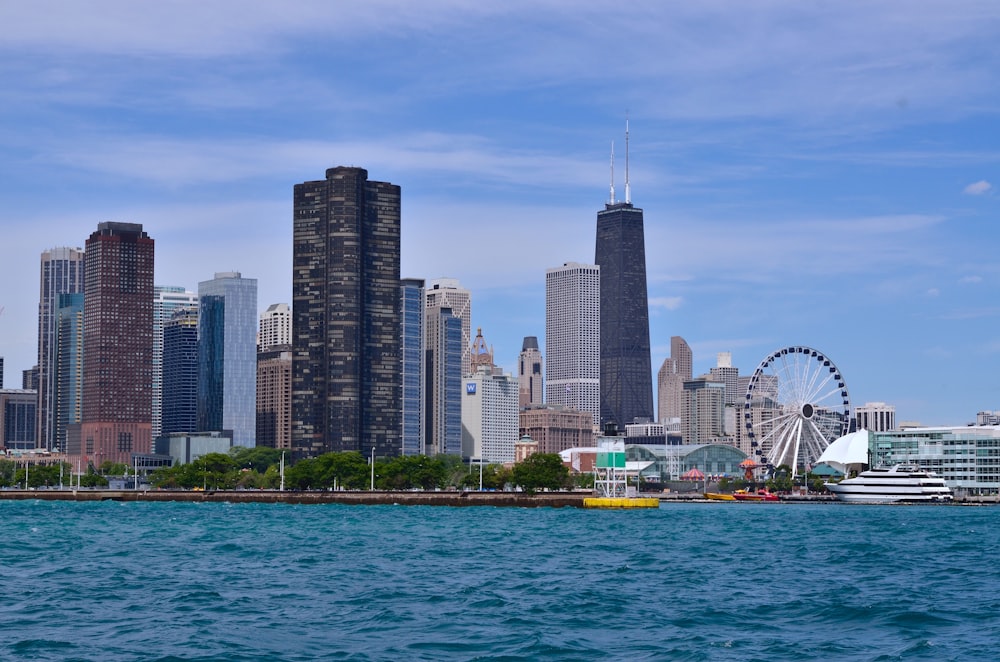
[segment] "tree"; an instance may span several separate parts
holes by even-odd
[[[287,452],[280,449],[265,447],[246,447],[234,446],[230,451],[230,455],[238,468],[252,470],[262,474],[271,466],[279,465],[281,460],[282,454]]]
[[[539,489],[561,489],[568,483],[569,471],[563,463],[559,454],[535,453],[513,467],[512,482],[521,487],[527,492],[532,493]]]

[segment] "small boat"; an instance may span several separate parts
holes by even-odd
[[[738,501],[779,501],[779,495],[770,492],[766,489],[752,492],[744,489],[734,491],[733,498]]]
[[[727,501],[734,501],[736,500],[733,494],[729,493],[717,493],[707,492],[703,494],[705,498],[710,500]]]

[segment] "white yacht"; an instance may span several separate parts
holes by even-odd
[[[911,466],[896,465],[891,467],[879,467],[864,471],[856,477],[843,480],[838,483],[826,483],[827,489],[839,499],[846,502],[891,503],[896,502],[938,502],[951,501],[954,496],[941,477],[934,473]]]

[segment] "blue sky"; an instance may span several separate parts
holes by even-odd
[[[970,422],[977,411],[1000,409],[1000,269],[997,264],[1000,169],[1000,4],[991,1],[763,2],[502,2],[283,2],[36,2],[0,4],[0,307],[0,356],[6,357],[6,386],[20,386],[20,371],[35,364],[39,253],[54,246],[80,246],[102,220],[141,222],[156,243],[156,284],[192,288],[218,271],[238,270],[259,280],[260,308],[291,299],[291,196],[294,183],[321,178],[327,166],[356,165],[403,188],[403,277],[456,277],[473,292],[473,327],[481,326],[498,362],[512,370],[524,335],[544,336],[544,270],[568,261],[593,262],[596,213],[608,198],[610,141],[617,145],[616,192],[624,194],[622,155],[626,112],[631,120],[631,200],[644,209],[654,374],[669,351],[670,336],[683,335],[695,353],[695,373],[706,372],[724,350],[744,375],[782,345],[810,345],[831,357],[844,375],[854,405],[881,400],[897,406],[897,419],[944,425]]]

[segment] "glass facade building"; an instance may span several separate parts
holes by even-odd
[[[292,360],[292,448],[298,457],[310,457],[333,451],[355,451],[385,457],[401,454],[401,426],[400,217],[401,189],[389,183],[369,180],[366,169],[337,166],[326,171],[326,179],[296,184],[293,191]]]
[[[400,286],[401,300],[402,372],[402,455],[418,455],[424,453],[424,290],[425,281],[421,279],[403,279]]]
[[[198,295],[177,286],[154,286],[153,321],[153,399],[152,422],[154,440],[161,432],[164,393],[163,378],[164,329],[166,324],[171,318],[174,312],[182,308],[198,307]]]
[[[64,294],[84,293],[85,252],[78,248],[59,247],[41,253],[39,306],[38,315],[38,374],[37,440],[39,448],[53,450],[59,445],[58,404],[58,384],[55,374],[57,367],[57,332],[59,297]]]
[[[257,322],[257,279],[243,278],[239,272],[216,273],[214,280],[199,282],[198,357],[198,427],[200,431],[232,431],[233,446],[255,446],[256,422]]]
[[[912,428],[896,431],[871,432],[869,444],[871,460],[870,466],[890,466],[898,464],[913,466],[936,473],[959,495],[1000,495],[1000,426],[963,426],[939,428]]]
[[[36,426],[37,392],[29,390],[0,390],[0,440],[0,445],[7,449],[30,450],[36,448]]]
[[[600,416],[602,425],[614,422],[621,429],[637,420],[653,420],[653,407],[648,305],[644,242],[643,211],[629,202],[608,204],[597,215],[595,263],[600,267]]]
[[[159,429],[162,435],[197,431],[198,376],[199,372],[198,353],[198,308],[193,306],[175,310],[163,327],[162,368],[162,409]]]
[[[84,293],[59,295],[57,316],[56,353],[56,369],[54,373],[54,380],[56,384],[56,419],[53,445],[52,450],[66,451],[67,445],[67,430],[69,425],[81,423],[82,413],[83,369],[83,329]]]

